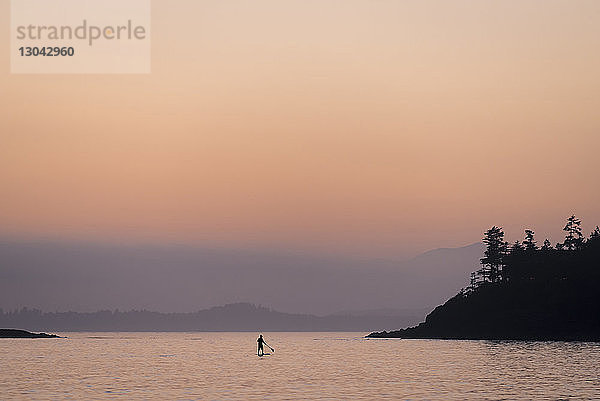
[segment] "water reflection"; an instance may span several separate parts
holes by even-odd
[[[0,340],[0,391],[3,399],[104,399],[108,397],[127,399],[437,399],[600,399],[600,343],[454,341],[438,340],[364,340],[362,334],[334,333],[265,333],[278,351],[266,358],[258,358],[255,353],[256,333],[67,333],[68,339]]]

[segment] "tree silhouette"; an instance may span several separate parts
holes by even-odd
[[[550,241],[547,239],[545,239],[541,248],[542,251],[549,251],[553,249],[553,248]]]
[[[493,226],[493,227],[486,231],[484,235],[483,241],[486,245],[486,249],[484,253],[484,257],[480,259],[482,267],[478,272],[484,282],[497,283],[501,278],[502,269],[504,265],[504,259],[506,255],[508,246],[504,239],[504,233],[500,227]]]
[[[566,285],[566,280],[580,279],[586,267],[581,268],[579,273],[575,274],[568,269],[574,264],[581,264],[585,266],[596,263],[599,258],[592,256],[596,251],[600,255],[600,227],[596,226],[587,239],[581,234],[581,221],[573,215],[568,220],[564,229],[567,234],[563,243],[557,243],[554,249],[549,239],[544,240],[542,247],[537,247],[534,235],[534,231],[529,229],[525,230],[525,238],[522,243],[518,240],[510,245],[504,241],[504,233],[500,227],[494,226],[485,232],[483,241],[486,245],[484,257],[480,259],[482,267],[471,275],[469,290],[464,293],[468,295],[473,295],[483,288],[502,287],[514,287],[524,283],[540,285],[557,282]],[[598,269],[599,281],[600,283],[600,269]]]
[[[570,250],[575,250],[580,249],[583,244],[583,236],[581,228],[581,221],[574,216],[576,215],[573,215],[567,219],[567,223],[563,229],[566,233],[565,240],[562,245],[563,245],[563,249]]]
[[[590,241],[593,241],[600,240],[600,227],[598,226],[596,226],[596,227],[592,233],[590,235]]]
[[[513,254],[517,254],[525,249],[525,247],[517,240],[511,247],[511,253]]]
[[[523,242],[524,248],[528,251],[533,251],[537,250],[537,245],[534,236],[535,232],[529,229],[525,229],[525,239]]]
[[[475,291],[478,285],[477,276],[476,272],[472,272],[471,274],[470,281],[469,290],[470,292]]]

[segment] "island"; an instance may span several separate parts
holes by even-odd
[[[0,338],[26,338],[30,339],[47,338],[59,338],[61,337],[53,334],[39,333],[34,333],[23,330],[11,329],[0,329]]]
[[[547,240],[538,248],[532,230],[526,230],[524,242],[517,241],[510,245],[504,241],[504,233],[500,227],[493,227],[485,233],[484,240],[486,246],[481,269],[471,274],[471,284],[428,315],[425,321],[417,326],[394,331],[382,331],[369,334],[367,338],[442,339],[562,341],[600,341],[600,229],[598,225],[588,238],[583,237],[579,219],[571,215],[564,229],[566,233],[564,242],[552,246]]]

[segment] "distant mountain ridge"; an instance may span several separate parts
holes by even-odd
[[[0,308],[11,310],[27,307],[50,311],[62,310],[93,311],[106,309],[137,310],[153,310],[163,312],[192,311],[213,306],[247,301],[257,304],[268,305],[278,310],[321,316],[340,312],[397,308],[426,312],[468,284],[468,274],[478,266],[482,245],[476,244],[459,248],[438,249],[405,261],[360,260],[329,256],[315,256],[274,252],[210,250],[179,246],[121,246],[68,242],[30,242],[0,241]]]
[[[102,311],[91,313],[63,312],[53,313],[45,313],[38,310],[22,309],[14,312],[0,313],[0,327],[17,327],[37,331],[41,330],[59,332],[82,331],[95,331],[99,332],[122,331],[248,331],[256,332],[267,331],[351,331],[367,332],[373,325],[392,328],[400,324],[414,324],[422,318],[415,314],[379,315],[375,314],[353,315],[347,314],[324,316],[285,313],[248,303],[235,303],[211,308],[192,313],[162,313],[146,311]]]

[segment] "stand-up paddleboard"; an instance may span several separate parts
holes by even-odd
[[[270,348],[271,352],[263,352],[263,354],[261,355],[257,355],[260,357],[264,356],[268,356],[272,354],[273,352],[274,354],[274,349],[269,347],[269,350]]]

